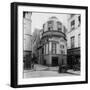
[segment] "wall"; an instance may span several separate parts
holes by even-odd
[[[77,21],[78,17],[77,19],[78,15],[75,16],[74,16],[68,21],[69,23],[69,27],[67,35],[67,46],[69,50],[71,47],[71,37],[74,36],[75,36],[75,47],[78,47],[78,33],[79,35],[81,31],[81,27],[78,27],[78,19]],[[75,20],[75,29],[71,30],[71,26],[70,28],[71,22],[73,20]]]
[[[0,12],[1,10],[0,14],[1,12],[0,17],[0,26],[1,24],[0,29],[1,27],[0,32],[0,42],[1,40],[0,47],[0,90],[16,90],[12,88],[11,88],[9,84],[10,80],[10,3],[14,1],[25,2],[41,3],[57,4],[61,4],[74,5],[81,5],[85,6],[85,5],[89,7],[90,10],[90,0],[1,0],[0,5]],[[90,82],[89,83],[89,84],[85,84],[73,85],[53,86],[48,87],[44,87],[24,88],[16,89],[19,90],[31,90],[29,89],[34,90],[69,90],[67,89],[72,90],[90,90],[90,86]],[[88,29],[89,37],[90,39],[90,30],[89,30]],[[89,76],[90,76],[90,71],[89,69],[88,72],[89,70]],[[87,67],[90,69],[90,65]],[[90,41],[89,44],[88,46],[90,46]],[[90,50],[90,47],[87,49]],[[90,11],[89,13],[89,17],[90,15]],[[89,21],[90,19],[90,17],[88,19]],[[90,59],[90,55],[89,56],[89,60]],[[88,62],[89,64],[90,62],[90,60]],[[89,82],[90,80],[90,78],[90,77],[89,77]],[[90,51],[88,52],[90,53]],[[90,24],[90,21],[89,22]],[[90,29],[90,26],[89,28]]]
[[[24,30],[23,28],[24,36],[24,51],[32,51],[32,41],[31,28],[31,21],[32,23],[31,18],[31,14],[33,13],[25,13],[25,17],[23,19],[23,26]]]
[[[32,42],[32,36],[30,35],[24,35],[24,50],[27,51],[32,51],[32,45],[31,40]]]
[[[49,65],[51,64],[51,59],[50,55],[44,55],[44,59],[46,60],[46,64]]]

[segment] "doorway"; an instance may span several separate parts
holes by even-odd
[[[52,57],[52,66],[58,66],[58,57]]]

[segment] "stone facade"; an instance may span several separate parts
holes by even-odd
[[[23,12],[23,33],[24,31],[23,35],[24,33],[24,38],[23,51],[24,65],[25,70],[26,69],[30,68],[31,64],[30,66],[31,62],[29,61],[31,61],[32,47],[32,41],[31,28],[31,17],[32,13],[30,12]]]
[[[69,23],[68,27],[69,25],[68,29],[67,38],[67,49],[68,47],[67,52],[68,57],[67,55],[68,58],[67,60],[68,62],[68,66],[69,64],[70,68],[73,68],[74,65],[77,65],[78,69],[80,69],[80,39],[81,31],[80,33],[81,27],[81,16],[79,15],[71,15],[68,20],[68,25]]]
[[[66,43],[67,45],[66,41],[67,43],[66,34],[67,31],[64,25],[55,17],[51,17],[47,22],[43,24],[43,26],[40,42],[38,48],[38,63],[41,64],[51,66],[66,65],[67,63],[67,47]]]

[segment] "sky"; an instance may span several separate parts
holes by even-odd
[[[67,23],[68,25],[67,21],[69,14],[61,14],[47,13],[41,13],[33,12],[31,18],[32,22],[31,29],[31,33],[33,33],[35,29],[42,29],[43,24],[47,21],[48,21],[49,18],[53,16],[57,17],[59,21],[63,23],[66,27],[67,29]]]

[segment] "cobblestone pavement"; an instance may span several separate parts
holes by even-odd
[[[45,77],[58,76],[69,76],[80,75],[80,71],[78,71],[68,70],[67,73],[58,73],[58,68],[60,67],[56,66],[58,67],[50,67],[36,64],[34,65],[34,69],[30,70],[24,70],[24,78],[38,77]]]

